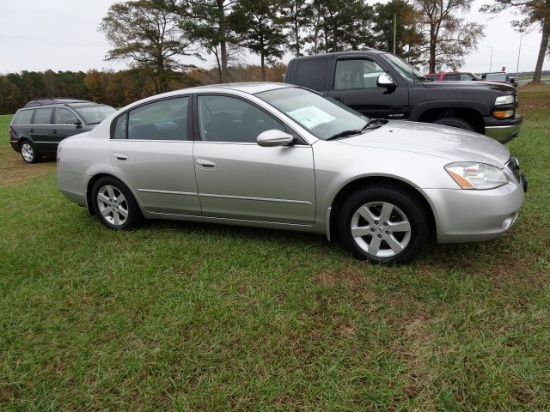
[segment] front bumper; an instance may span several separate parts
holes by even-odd
[[[425,191],[430,200],[435,215],[437,234],[437,241],[441,243],[466,242],[472,242],[490,240],[500,236],[510,229],[517,219],[519,210],[524,200],[525,192],[527,186],[524,177],[519,181],[515,181],[496,189],[488,190],[444,190],[430,189]]]
[[[489,117],[485,118],[485,135],[494,139],[499,142],[504,144],[508,142],[519,135],[519,133],[523,119],[522,115],[516,114],[513,119],[505,120],[500,120]]]

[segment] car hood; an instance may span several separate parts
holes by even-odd
[[[360,135],[338,141],[350,145],[403,151],[413,153],[439,157],[453,161],[479,161],[501,167],[509,160],[510,154],[505,146],[492,139],[480,134],[456,128],[445,126],[405,121],[392,121],[379,128],[368,131]]]

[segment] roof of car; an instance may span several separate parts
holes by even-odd
[[[371,48],[366,47],[359,50],[345,51],[332,52],[313,55],[304,56],[296,57],[292,60],[315,59],[323,58],[326,56],[336,55],[339,56],[349,56],[369,54],[388,54],[388,52],[383,51]]]
[[[240,91],[246,93],[253,94],[261,92],[275,89],[292,87],[292,85],[284,83],[270,82],[240,82],[236,83],[229,83],[200,86],[189,89],[187,90],[198,91],[215,88],[216,89],[220,88],[224,89],[228,89]]]
[[[24,107],[36,107],[55,104],[62,104],[85,103],[92,103],[91,101],[82,99],[66,98],[45,98],[41,99],[37,99],[29,101]]]

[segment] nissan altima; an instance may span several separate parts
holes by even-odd
[[[503,234],[516,222],[527,186],[517,161],[504,146],[482,135],[450,127],[410,122],[367,118],[336,102],[299,87],[276,83],[240,83],[191,88],[154,96],[134,103],[111,115],[91,131],[63,140],[58,147],[58,187],[68,199],[86,208],[110,229],[131,230],[147,219],[167,219],[217,223],[313,232],[341,241],[357,258],[379,263],[405,264],[415,258],[430,239],[440,242],[469,242],[490,240]]]

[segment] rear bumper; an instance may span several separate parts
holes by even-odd
[[[498,120],[491,117],[490,118],[486,118],[485,135],[492,138],[501,143],[506,143],[519,135],[519,133],[523,119],[521,115],[516,114],[516,115],[513,119],[506,121],[506,125],[502,125],[503,120]]]
[[[18,140],[10,139],[9,143],[10,143],[11,146],[16,152],[20,153],[20,148]]]

